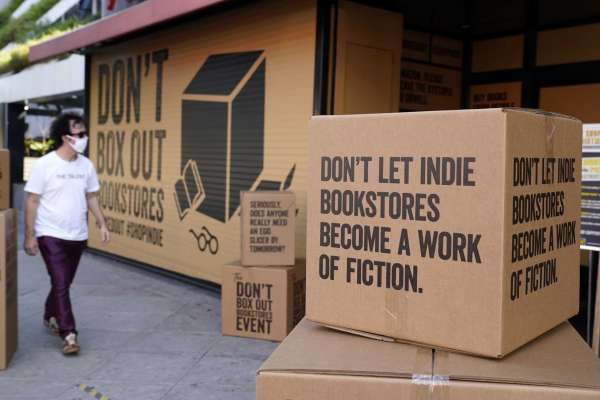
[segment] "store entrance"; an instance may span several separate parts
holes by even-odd
[[[30,170],[37,159],[51,150],[53,144],[49,136],[51,123],[56,116],[63,112],[73,112],[83,114],[83,93],[77,92],[48,98],[30,99],[11,103],[7,105],[7,119],[8,125],[7,146],[11,155],[12,207],[21,210],[23,203],[23,187],[28,178]]]
[[[416,2],[405,0],[364,2],[366,1],[340,1],[332,8],[327,95],[329,114],[344,114],[510,107],[536,108],[574,116],[586,123],[600,123],[600,45],[596,39],[600,34],[600,3],[581,0],[572,0],[567,8],[560,0],[515,0],[494,3],[469,1],[441,2],[430,0]],[[598,279],[598,254],[581,250],[581,313],[571,321],[589,343],[596,336],[596,347],[600,345],[600,307],[596,298]],[[600,180],[597,185],[600,204]]]

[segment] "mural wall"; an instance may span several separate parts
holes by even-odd
[[[304,255],[306,165],[307,161],[307,125],[312,112],[316,17],[315,1],[263,1],[209,16],[95,52],[91,58],[90,105],[90,157],[96,166],[101,182],[100,200],[113,235],[112,244],[100,246],[96,229],[90,229],[90,246],[121,256],[193,277],[220,283],[222,264],[240,259],[239,192],[245,190],[292,190],[298,195],[297,254]]]

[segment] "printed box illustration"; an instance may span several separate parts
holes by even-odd
[[[278,266],[295,265],[295,214],[296,208],[294,192],[275,191],[245,192],[241,192],[241,264],[245,266],[265,266],[274,265]]]
[[[502,357],[576,314],[579,306],[579,252],[581,152],[581,122],[573,118],[537,111],[514,109],[491,109],[392,114],[313,117],[310,129],[307,246],[307,318],[322,324],[396,339],[492,357]]]
[[[511,399],[543,400],[552,399],[587,400],[600,398],[600,361],[569,323],[564,323],[502,360],[490,359],[443,351],[432,353],[432,350],[408,344],[390,343],[337,332],[304,319],[279,346],[257,372],[256,385],[256,400],[303,399],[319,399],[342,400],[350,399],[451,400],[484,399],[488,400]]]
[[[239,207],[239,192],[252,188],[263,169],[265,86],[265,58],[262,51],[245,52],[209,55],[183,93],[182,108],[181,178],[175,185],[175,195],[180,218],[184,218],[188,211],[192,209],[223,222],[228,221]]]
[[[6,369],[17,348],[18,340],[18,308],[17,257],[17,215],[16,210],[11,209],[0,211],[0,370]]]
[[[227,335],[279,341],[284,339],[287,335],[304,316],[305,312],[305,291],[306,285],[304,260],[298,260],[294,266],[264,267],[246,267],[236,263],[229,264],[224,266],[221,292],[222,298],[222,334]]]

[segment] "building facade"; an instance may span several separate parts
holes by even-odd
[[[305,194],[307,183],[308,121],[313,114],[344,114],[496,107],[526,107],[571,114],[587,122],[600,122],[600,48],[592,38],[600,28],[600,7],[584,1],[573,1],[567,11],[560,1],[512,1],[493,4],[473,2],[397,1],[229,1],[165,2],[149,0],[82,29],[33,47],[29,60],[37,62],[80,49],[85,49],[85,107],[91,134],[90,156],[96,165],[102,182],[101,201],[115,238],[106,253],[198,279],[219,283],[222,264],[239,259],[239,192],[243,190],[293,190],[298,196],[297,253],[303,254],[305,247]],[[587,314],[592,311],[597,269],[594,265],[582,273]],[[89,246],[99,249],[98,237],[92,235]],[[589,315],[582,324],[592,328]]]

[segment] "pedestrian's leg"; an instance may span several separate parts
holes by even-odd
[[[71,272],[69,277],[71,285],[75,277],[83,252],[87,246],[87,241],[73,241],[69,243],[69,248],[68,255],[69,253],[70,272]]]
[[[60,239],[49,237],[44,237],[37,241],[51,278],[52,289],[51,293],[55,309],[55,316],[59,326],[60,334],[63,338],[71,332],[76,333],[69,295],[69,289],[73,274],[71,270],[72,268],[71,256],[69,253],[68,242]]]
[[[54,297],[52,288],[51,288],[47,297],[45,304],[44,318],[45,322],[51,320],[49,319],[56,316],[56,313],[54,303]]]
[[[47,244],[47,237],[39,237],[38,240],[40,251],[46,265],[47,270],[51,283],[51,287],[48,295],[46,299],[44,313],[44,320],[49,321],[51,317],[56,317],[55,295],[53,290],[52,279],[52,272],[50,266],[50,262]]]
[[[69,325],[71,330],[67,333],[76,333],[77,335],[76,324],[72,304],[70,297],[70,287],[72,284],[75,277],[82,254],[86,246],[87,241],[69,241],[67,246],[68,250],[67,249],[69,267],[68,270],[68,278],[69,288],[67,292],[67,296],[70,312],[70,320]]]

